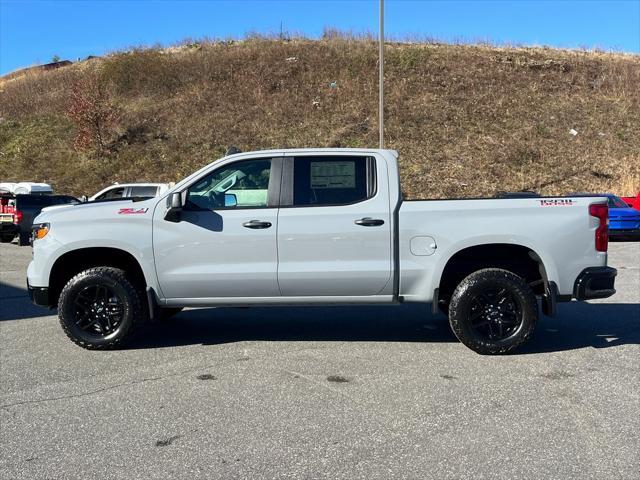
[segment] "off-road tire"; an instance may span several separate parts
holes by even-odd
[[[63,288],[58,301],[58,313],[60,323],[66,335],[76,344],[86,349],[96,350],[117,349],[125,346],[133,340],[148,318],[148,312],[144,302],[142,293],[127,277],[125,271],[111,267],[95,267],[83,271],[71,278]],[[77,308],[75,304],[79,294],[86,288],[92,288],[96,286],[104,286],[112,290],[118,297],[122,305],[123,313],[119,324],[112,333],[102,336],[85,331],[77,325]]]
[[[462,280],[453,293],[449,306],[449,323],[455,335],[464,345],[478,353],[491,355],[500,354],[506,354],[514,351],[532,337],[538,320],[538,304],[534,293],[527,283],[519,276],[509,271],[496,268],[487,268],[472,273]],[[515,313],[510,312],[514,321],[519,320],[519,324],[511,323],[507,330],[513,328],[512,333],[507,333],[505,338],[495,339],[477,332],[481,323],[496,325],[495,310],[479,317],[477,312],[482,310],[478,301],[479,297],[486,298],[485,294],[496,290],[503,292],[511,299]],[[501,334],[504,324],[499,324]],[[488,306],[486,311],[492,310]]]

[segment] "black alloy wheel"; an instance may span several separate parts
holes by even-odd
[[[141,287],[136,287],[123,270],[112,267],[95,267],[83,271],[71,278],[63,288],[58,300],[58,313],[61,326],[68,337],[75,343],[84,348],[91,349],[110,349],[119,348],[130,342],[148,319],[148,310]]]
[[[468,314],[472,329],[476,332],[478,336],[483,337],[489,341],[502,340],[514,334],[522,324],[521,311],[518,303],[513,295],[505,288],[494,288],[478,294],[473,297],[470,303]]]
[[[449,323],[456,337],[465,345],[480,354],[503,354],[512,352],[531,338],[536,327],[538,316],[538,306],[535,294],[523,278],[510,271],[496,268],[487,268],[473,272],[463,279],[453,292],[449,306]]]
[[[75,313],[76,325],[83,330],[89,333],[100,337],[104,337],[113,333],[122,322],[124,315],[124,303],[115,290],[106,285],[96,284],[85,287],[77,293],[74,302],[76,309]]]

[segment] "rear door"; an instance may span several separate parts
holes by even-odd
[[[282,168],[282,158],[257,158],[226,163],[196,180],[186,189],[186,203],[178,223],[165,219],[166,208],[163,201],[156,209],[154,215],[153,239],[154,255],[159,283],[165,298],[174,299],[204,299],[238,297],[276,297],[280,295],[277,282],[277,248],[276,241],[278,201]]]
[[[278,217],[278,282],[283,296],[367,296],[389,294],[391,287],[392,256],[391,249],[391,225],[388,181],[384,162],[372,156],[342,155],[304,155],[286,158],[283,179],[281,205]]]

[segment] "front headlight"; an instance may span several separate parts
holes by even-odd
[[[48,233],[50,229],[50,224],[48,223],[42,223],[38,224],[34,224],[32,228],[32,241],[33,241],[44,238]]]

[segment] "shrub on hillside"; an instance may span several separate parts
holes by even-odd
[[[76,135],[74,139],[74,147],[78,150],[84,150],[92,148],[100,155],[108,152],[107,145],[114,133],[119,114],[118,110],[111,100],[107,86],[97,73],[89,73],[75,82],[72,89],[67,114],[76,126]]]

